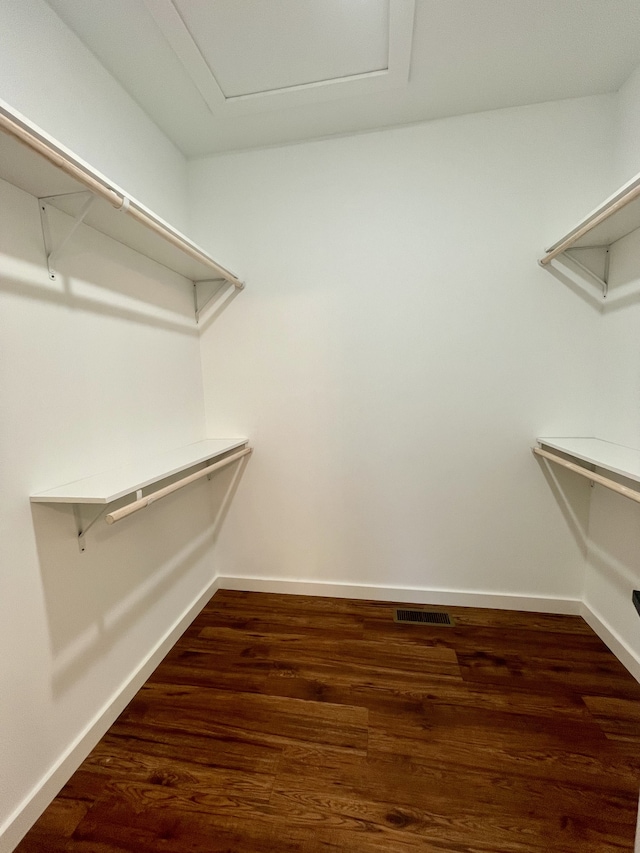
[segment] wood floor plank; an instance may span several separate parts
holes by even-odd
[[[41,853],[45,851],[49,853],[64,853],[67,848],[67,842],[89,809],[89,804],[84,800],[76,800],[64,797],[57,797],[48,808],[20,847],[23,853]]]
[[[272,660],[278,662],[310,662],[341,663],[346,659],[350,664],[375,671],[394,670],[406,673],[421,673],[433,671],[459,676],[457,656],[454,650],[443,646],[423,645],[407,647],[406,643],[379,640],[337,639],[331,636],[311,637],[304,635],[292,635],[283,641],[281,636],[269,641],[265,637],[244,653],[247,657],[251,655],[254,660]],[[215,643],[217,637],[217,628],[205,628],[198,637]]]
[[[640,702],[624,698],[607,696],[583,696],[583,700],[589,710],[603,730],[609,739],[630,742],[640,746]]]
[[[374,729],[369,734],[369,755],[373,757],[395,755],[408,757],[415,763],[427,768],[441,761],[443,754],[447,755],[450,766],[473,770],[488,768],[497,775],[518,776],[568,783],[574,782],[588,789],[598,788],[615,792],[630,791],[637,793],[639,777],[637,759],[587,749],[574,753],[555,749],[553,743],[544,748],[538,748],[524,744],[517,748],[512,739],[490,742],[480,735],[466,743],[462,741],[423,740],[417,743],[411,735],[403,737],[383,729]]]
[[[280,814],[287,813],[289,825],[310,827],[319,824],[339,830],[348,830],[355,837],[369,833],[388,838],[390,842],[404,838],[420,841],[425,845],[450,845],[455,849],[462,848],[473,838],[473,849],[499,851],[503,853],[519,853],[547,849],[550,841],[554,850],[580,849],[592,853],[600,853],[612,841],[625,832],[628,840],[633,841],[633,825],[623,827],[594,816],[583,818],[562,816],[560,822],[528,812],[520,815],[507,812],[501,807],[492,808],[485,804],[482,809],[471,809],[461,796],[456,803],[448,801],[444,810],[440,804],[430,803],[428,808],[402,807],[369,800],[361,796],[357,798],[319,794],[306,788],[297,787],[274,791],[269,808]]]
[[[324,703],[313,703],[285,697],[243,693],[212,689],[205,690],[187,685],[178,686],[154,682],[146,684],[125,712],[124,719],[176,731],[228,737],[252,744],[281,744],[300,741],[326,743],[346,749],[366,750],[368,711],[364,708]]]
[[[402,625],[393,622],[394,603],[220,591],[192,624],[16,850],[22,853],[345,853],[633,853],[640,770],[640,687],[580,617],[462,608],[432,608],[453,613],[456,627]]]
[[[106,842],[118,853],[185,853],[231,853],[308,853],[314,840],[313,832],[292,832],[286,821],[272,819],[257,812],[222,815],[215,813],[200,813],[196,815],[173,811],[167,803],[134,811],[117,799],[102,801],[89,813],[76,832],[74,853],[93,853],[97,842]]]
[[[640,686],[634,681],[629,682],[629,674],[613,655],[600,652],[586,656],[584,660],[562,657],[536,656],[535,652],[527,656],[508,653],[496,654],[482,650],[457,653],[463,678],[467,680],[524,680],[532,682],[556,683],[578,694],[588,694],[593,683],[597,680],[599,694],[640,701]]]
[[[489,808],[495,813],[510,813],[524,819],[531,815],[546,819],[554,815],[558,822],[566,815],[578,816],[583,819],[596,815],[608,821],[623,824],[633,829],[633,792],[603,792],[601,788],[588,789],[571,781],[557,782],[551,780],[505,774],[491,767],[471,770],[442,762],[437,768],[399,762],[394,757],[391,762],[368,759],[367,787],[366,791],[369,798],[394,803],[399,806],[430,808],[435,805],[444,812],[463,790],[465,809],[480,816]]]
[[[101,748],[95,750],[84,763],[83,770],[108,776],[112,786],[134,784],[140,786],[158,786],[171,791],[186,791],[192,792],[195,799],[222,792],[224,797],[246,798],[258,802],[269,800],[276,773],[261,774],[254,772],[249,773],[225,768],[205,766],[201,763],[174,758],[170,761],[139,750],[126,752],[116,751],[107,744],[101,744]]]
[[[169,763],[175,758],[208,768],[217,768],[256,775],[271,775],[276,772],[282,749],[278,745],[239,742],[229,738],[226,732],[219,738],[188,731],[177,734],[172,730],[164,732],[156,727],[138,725],[123,714],[116,722],[91,755],[88,760],[99,754],[103,746],[107,752],[132,753],[154,756]]]

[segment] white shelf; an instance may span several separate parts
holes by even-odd
[[[48,204],[74,216],[78,214],[89,190],[94,194],[94,201],[84,220],[86,224],[194,282],[225,278],[239,288],[243,285],[235,274],[218,264],[209,254],[39,128],[0,100],[0,150],[0,178],[41,199],[46,198]],[[126,199],[125,209],[119,210],[113,204]]]
[[[227,452],[247,444],[247,438],[230,438],[228,439],[207,439],[154,457],[139,459],[125,467],[115,469],[45,491],[30,495],[30,502],[78,504],[94,504],[105,505],[154,483],[221,456]]]
[[[559,451],[587,463],[640,483],[640,450],[630,448],[592,437],[541,437],[536,440],[541,447]]]
[[[640,227],[640,174],[618,190],[549,248],[540,262],[545,266],[555,257],[572,248],[607,248],[618,240]]]

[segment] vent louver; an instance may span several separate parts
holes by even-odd
[[[394,621],[399,623],[418,624],[427,624],[447,626],[453,626],[454,622],[450,614],[443,612],[439,612],[411,609],[401,609],[397,608],[394,613]]]

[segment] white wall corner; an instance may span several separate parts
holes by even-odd
[[[614,163],[619,183],[626,182],[640,171],[640,64],[620,88],[616,96],[615,137],[615,154]]]

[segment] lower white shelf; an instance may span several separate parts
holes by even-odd
[[[597,467],[640,483],[640,450],[635,449],[592,437],[541,437],[536,440],[541,447],[554,449]]]
[[[598,473],[594,469],[601,469],[621,476],[628,480],[640,482],[640,451],[592,437],[543,437],[537,439],[539,445],[533,448],[533,453],[549,462],[569,470],[627,498],[640,504],[640,490],[632,486],[624,485],[616,480]],[[577,463],[565,457],[571,456]]]
[[[152,457],[142,458],[128,465],[83,479],[30,495],[31,502],[106,505],[134,492],[205,462],[221,457],[226,453],[247,444],[248,438],[222,438],[205,440]]]

